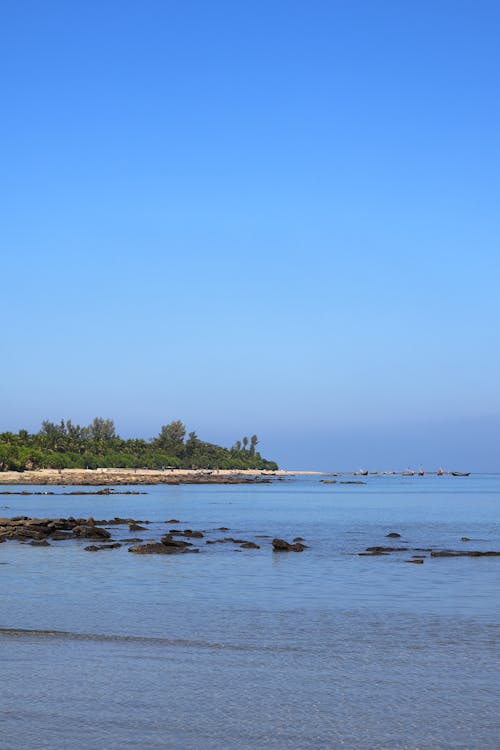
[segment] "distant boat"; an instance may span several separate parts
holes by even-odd
[[[422,467],[420,467],[418,471],[418,475],[420,476],[424,476],[425,473]]]
[[[402,472],[402,476],[413,476],[415,475],[415,471],[411,470],[412,469],[408,469]]]
[[[437,471],[437,475],[439,476],[443,476],[445,473],[442,467],[440,467]]]
[[[356,476],[367,476],[369,472],[367,471],[369,470],[360,470],[356,472],[354,472],[355,477]]]
[[[451,472],[452,476],[461,477],[463,477],[470,476],[470,472]]]

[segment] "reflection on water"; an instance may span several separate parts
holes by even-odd
[[[141,536],[156,539],[165,531],[165,519],[173,517],[216,538],[218,526],[229,526],[231,536],[250,538],[265,534],[287,538],[302,535],[311,548],[302,553],[273,554],[269,539],[260,538],[261,550],[241,550],[229,545],[205,545],[201,554],[176,557],[137,557],[122,549],[92,554],[84,551],[85,542],[59,542],[46,549],[9,542],[0,545],[0,656],[1,660],[0,703],[3,714],[0,748],[153,748],[318,748],[442,750],[498,747],[498,589],[500,558],[426,558],[424,565],[406,565],[407,554],[368,558],[356,555],[367,546],[387,543],[386,533],[397,530],[402,545],[459,549],[461,536],[471,537],[475,549],[500,549],[499,476],[464,477],[368,477],[368,485],[345,488],[320,484],[317,478],[252,487],[152,487],[144,497],[7,496],[2,515],[138,517],[156,521]],[[113,529],[113,538],[128,537],[128,531]]]

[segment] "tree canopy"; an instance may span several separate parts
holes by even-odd
[[[113,420],[96,417],[88,426],[81,426],[63,418],[59,423],[44,420],[38,433],[29,433],[25,428],[16,433],[8,432],[0,433],[0,471],[45,468],[152,468],[170,467],[177,468],[266,469],[275,470],[279,467],[275,462],[264,459],[256,450],[258,439],[255,435],[237,440],[231,449],[201,440],[195,432],[190,431],[186,440],[186,426],[178,419],[162,426],[158,435],[150,440],[135,438],[123,439],[117,434]]]

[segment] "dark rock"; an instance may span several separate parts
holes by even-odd
[[[368,552],[364,552],[358,553],[358,556],[385,556],[389,555],[389,553],[378,550],[373,550],[375,551]]]
[[[293,542],[301,542],[305,540],[302,537],[298,536],[293,539]]]
[[[166,546],[181,549],[185,548],[192,545],[191,543],[180,540],[173,539],[171,535],[167,534],[161,538],[161,543]]]
[[[371,552],[386,552],[403,551],[407,551],[409,547],[401,547],[379,546],[372,546],[374,547],[370,547],[366,548],[366,551]]]
[[[96,526],[92,526],[78,525],[73,528],[73,534],[80,538],[86,538],[103,539],[110,538],[110,533],[105,529]]]
[[[420,558],[414,558],[416,559],[411,559],[404,561],[408,563],[418,564],[422,564],[424,563],[424,559]]]
[[[279,552],[282,551],[294,551],[298,552],[302,551],[307,547],[299,542],[293,544],[286,541],[282,539],[276,538],[272,540],[273,551]]]
[[[461,557],[465,556],[474,557],[483,557],[500,556],[500,551],[466,551],[440,550],[431,551],[431,557]]]
[[[40,539],[42,540],[32,540],[30,543],[31,546],[50,546],[49,542],[45,539]]]
[[[402,535],[396,532],[391,532],[385,535],[388,538],[400,538],[401,536]]]
[[[95,545],[91,545],[84,548],[87,551],[93,552],[103,550],[108,550],[120,548],[122,545],[119,543],[112,543],[114,544],[102,545],[97,546]]]
[[[462,542],[466,542],[471,541],[470,538],[469,538],[465,536],[462,537],[461,537],[460,541]]]
[[[167,523],[172,524],[175,523],[179,523],[181,522],[177,519],[170,519],[164,522]]]
[[[74,538],[74,535],[70,532],[60,531],[56,531],[50,534],[50,538],[57,541],[62,540],[66,540]]]
[[[145,527],[135,523],[131,523],[130,525],[129,523],[129,530],[131,531],[135,531],[146,530]]]
[[[128,551],[135,554],[180,554],[200,551],[197,549],[189,550],[185,549],[181,549],[175,546],[168,546],[160,542],[147,542],[146,544],[133,546],[128,548]]]
[[[240,547],[246,549],[260,549],[259,545],[253,542],[249,541],[248,541],[241,544]]]
[[[143,541],[142,538],[133,537],[131,538],[120,539],[119,541],[123,543],[139,543]]]
[[[218,530],[223,531],[229,530],[229,528],[227,527],[219,527]]]

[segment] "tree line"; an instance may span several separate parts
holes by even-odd
[[[96,417],[88,426],[81,426],[63,418],[59,423],[44,420],[38,433],[31,433],[23,429],[16,433],[8,432],[0,433],[0,471],[14,470],[19,471],[43,468],[149,468],[266,469],[275,470],[279,467],[275,462],[264,459],[257,450],[258,436],[254,435],[237,440],[230,449],[201,440],[194,431],[187,434],[185,425],[178,419],[162,426],[157,436],[149,440],[137,438],[123,439],[117,434],[113,420]]]

